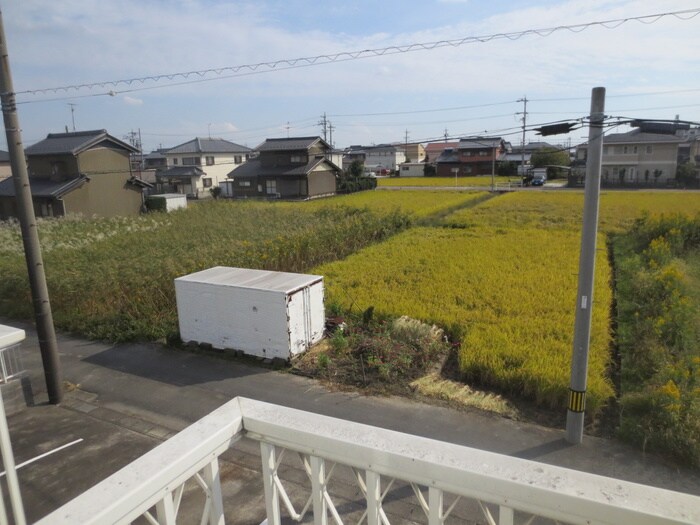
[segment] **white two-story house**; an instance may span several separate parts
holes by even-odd
[[[249,160],[252,150],[244,146],[219,138],[196,138],[167,150],[162,153],[166,160],[166,167],[157,171],[156,175],[159,191],[185,194],[192,198],[210,197],[210,189],[219,186],[222,181],[226,180],[232,171]]]

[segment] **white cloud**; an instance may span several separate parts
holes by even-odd
[[[128,105],[134,106],[138,106],[143,105],[144,101],[141,99],[125,95],[123,98],[124,102]]]
[[[224,122],[221,127],[224,132],[234,132],[239,131],[239,128],[232,123],[230,122]]]

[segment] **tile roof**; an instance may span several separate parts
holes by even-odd
[[[325,163],[339,171],[339,168],[325,158],[320,158],[316,159],[312,159],[306,164],[293,167],[285,167],[263,168],[259,160],[251,160],[228,173],[227,177],[232,178],[254,178],[260,176],[298,176],[305,175],[317,168],[320,164]]]
[[[605,135],[603,139],[604,144],[617,143],[680,143],[684,142],[684,139],[675,135],[669,135],[643,132],[638,129],[636,129],[626,133],[620,133]]]
[[[458,146],[458,142],[438,142],[434,143],[429,143],[425,148],[425,153],[431,157],[431,158],[435,158],[435,156],[440,154],[444,149],[449,148],[455,148]]]
[[[73,190],[78,188],[90,180],[84,174],[69,180],[58,182],[51,181],[47,179],[30,179],[30,188],[33,197],[54,198],[59,198]],[[14,197],[15,193],[13,179],[10,178],[0,181],[0,196],[8,197]]]
[[[189,141],[164,151],[165,155],[174,154],[201,153],[201,154],[212,153],[246,153],[253,151],[249,148],[220,138],[202,138],[198,137]]]
[[[308,149],[319,142],[327,149],[331,149],[330,145],[318,136],[313,136],[311,137],[303,137],[277,138],[267,139],[255,149],[260,152],[272,151],[295,150],[303,150]]]
[[[500,137],[475,137],[477,138],[460,139],[458,149],[462,150],[467,149],[482,149],[486,147],[490,148],[494,148],[499,147],[504,140]]]
[[[95,146],[102,145],[116,146],[129,152],[134,153],[138,151],[136,148],[108,134],[106,130],[95,130],[65,133],[56,133],[48,134],[46,138],[33,145],[26,148],[25,152],[27,156],[40,155],[65,154],[77,155],[82,152]]]
[[[437,163],[459,163],[460,161],[458,152],[452,148],[447,148],[441,152],[437,159],[434,161]]]

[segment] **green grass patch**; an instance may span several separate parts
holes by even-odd
[[[373,242],[381,240],[408,226],[410,218],[395,211],[380,215],[355,208],[321,209],[302,214],[296,209],[265,203],[212,201],[169,214],[156,214],[141,217],[103,220],[63,220],[41,221],[39,226],[47,278],[57,328],[95,338],[113,340],[153,340],[178,333],[173,278],[218,265],[300,272],[308,271],[312,266],[346,256]],[[17,225],[8,223],[0,227],[1,237],[7,241],[0,258],[0,315],[26,319],[32,316],[30,295]]]
[[[676,215],[658,218],[646,218],[637,222],[629,233],[614,238],[617,282],[618,328],[618,342],[621,359],[620,436],[644,448],[666,453],[696,466],[700,464],[700,214],[693,219],[687,216]]]

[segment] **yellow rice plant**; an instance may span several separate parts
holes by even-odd
[[[490,187],[492,182],[490,176],[456,177],[401,177],[381,178],[377,180],[379,187],[477,187]],[[498,182],[508,181],[507,178],[497,176],[494,181]]]
[[[580,230],[582,222],[583,191],[526,191],[509,193],[484,203],[473,209],[459,211],[449,217],[445,222],[451,226],[487,226],[497,228],[559,228]],[[605,232],[618,231],[629,226],[633,220],[645,213],[652,215],[675,213],[686,213],[693,215],[700,212],[700,198],[696,192],[647,192],[603,191],[601,195],[599,217],[601,231]]]
[[[461,331],[463,335],[459,359],[460,367],[466,378],[502,391],[532,398],[544,406],[565,407],[571,354],[579,238],[570,231],[469,229],[414,228],[378,245],[367,248],[341,261],[317,267],[312,271],[325,275],[330,300],[338,302],[347,308],[364,309],[373,305],[376,312],[394,316],[407,315]],[[611,304],[610,271],[605,252],[601,250],[598,255],[589,381],[589,408],[593,411],[614,392],[605,374],[610,340],[609,317]]]

